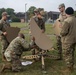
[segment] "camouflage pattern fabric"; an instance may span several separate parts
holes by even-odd
[[[61,37],[59,36],[55,37],[57,38],[57,44],[56,42],[58,53],[59,60],[60,59],[62,59],[62,48]]]
[[[30,50],[29,49],[29,47],[26,43],[25,39],[24,39],[20,37],[17,37],[13,40],[12,41],[6,50],[4,54],[6,58],[6,60],[12,63],[12,69],[14,70],[16,70],[19,69],[17,70],[21,69],[21,63],[20,59],[23,52],[24,51]]]
[[[59,59],[62,59],[62,48],[61,37],[59,36],[57,36],[57,45],[58,55]],[[58,17],[59,22],[63,25],[63,23],[66,18],[65,10],[64,12],[60,13],[59,18]]]
[[[76,18],[75,17],[71,15],[70,17],[66,17],[68,18],[64,20],[63,26],[61,32],[61,34],[60,32],[62,39],[61,37],[63,51],[63,55],[65,62],[67,65],[69,67],[73,65],[74,65],[74,54],[76,41]]]
[[[33,16],[34,19],[37,24],[42,31],[43,29],[45,33],[45,24],[44,17],[38,18],[37,16]],[[30,43],[32,45],[30,46],[36,45],[34,41],[32,39]],[[33,49],[32,52],[32,54],[35,54],[35,49]],[[32,38],[34,37],[32,36],[31,36]]]
[[[3,55],[5,51],[9,44],[9,43],[6,38],[3,40],[1,40],[2,49],[1,52]]]
[[[19,56],[14,53],[11,54],[11,60],[12,58],[11,62],[12,66],[12,71],[17,71],[18,70],[19,72],[22,68],[21,59],[20,61],[21,56]]]
[[[64,61],[65,60],[67,68],[68,67],[72,67],[74,64],[74,54],[75,48],[75,44],[69,44],[63,43],[62,46],[63,52],[62,50],[63,56]]]
[[[0,22],[0,39],[2,47],[2,55],[4,53],[6,48],[8,47],[9,43],[6,38],[7,37],[3,35],[3,34],[1,33],[6,32],[6,28],[11,26],[9,25],[11,24],[7,23],[8,22],[1,19]]]
[[[44,18],[43,17],[39,18],[35,16],[33,17],[37,24],[40,28],[41,30],[42,28],[45,32],[45,25]]]

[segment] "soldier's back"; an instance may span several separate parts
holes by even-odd
[[[66,35],[65,42],[70,43],[76,43],[76,18],[73,16],[68,17],[67,20],[66,18],[64,22],[67,26],[67,28],[64,29],[67,29],[68,28],[68,34]]]
[[[17,37],[13,40],[12,41],[6,50],[14,50],[19,48],[21,44],[22,40],[22,38],[18,37]]]

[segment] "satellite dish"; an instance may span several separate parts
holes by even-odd
[[[15,38],[17,37],[20,30],[20,28],[14,27],[9,27],[5,29],[7,30],[6,31],[8,34],[6,37],[9,43]]]
[[[44,49],[42,50],[47,50],[52,48],[53,44],[52,46],[52,42],[50,38],[44,33],[43,34],[41,30],[33,18],[31,18],[30,25],[31,32],[32,36],[36,37],[35,38],[35,42],[39,48]]]

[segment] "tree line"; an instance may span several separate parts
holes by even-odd
[[[13,21],[13,19],[19,19],[19,17],[18,16],[21,15],[21,12],[16,12],[20,15],[17,16],[17,15],[14,9],[13,8],[9,8],[5,9],[6,8],[0,8],[0,20],[1,18],[2,12],[6,12],[5,11],[9,14],[7,15],[10,15],[10,17]],[[27,19],[31,19],[29,18],[34,15],[34,10],[37,8],[33,6],[31,6],[27,11],[26,13],[27,17]],[[41,10],[45,10],[43,8],[39,8]],[[25,11],[23,16],[25,17]]]
[[[5,8],[7,9],[3,8],[0,8],[0,18],[1,20],[1,16],[2,12],[6,12],[5,11],[9,14],[11,19],[14,20],[14,19],[18,21],[20,21],[20,18],[16,16],[15,10],[12,8]],[[34,10],[37,8],[35,6],[31,6],[27,11],[26,13],[28,21],[30,18],[31,17],[34,15]],[[47,17],[47,13],[46,11],[44,16],[45,16],[46,19]],[[39,8],[39,9],[44,11],[44,9],[43,8]],[[76,10],[74,14],[76,17]],[[25,12],[24,15],[25,17]]]

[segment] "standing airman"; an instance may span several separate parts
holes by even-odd
[[[60,25],[63,25],[63,23],[66,18],[65,9],[65,5],[63,3],[59,5],[59,9],[60,13],[59,18],[57,19],[60,23]],[[57,44],[58,56],[59,57],[58,60],[61,60],[62,58],[62,48],[61,37],[57,35],[56,38],[57,36]],[[61,27],[63,26],[58,26]]]
[[[74,11],[75,10],[71,7],[68,7],[65,11],[67,17],[68,18],[64,20],[63,26],[61,32],[62,46],[63,52],[62,50],[63,56],[63,60],[64,58],[67,68],[67,70],[65,70],[70,72],[73,71],[74,67],[73,69],[74,63],[74,55],[76,40],[76,19],[74,15],[73,17]]]
[[[2,19],[0,21],[0,39],[2,47],[2,58],[4,61],[4,53],[9,44],[9,43],[6,37],[8,33],[6,32],[6,28],[9,27],[10,27],[10,25],[7,21],[9,14],[8,16],[7,12],[3,12],[2,15]]]

